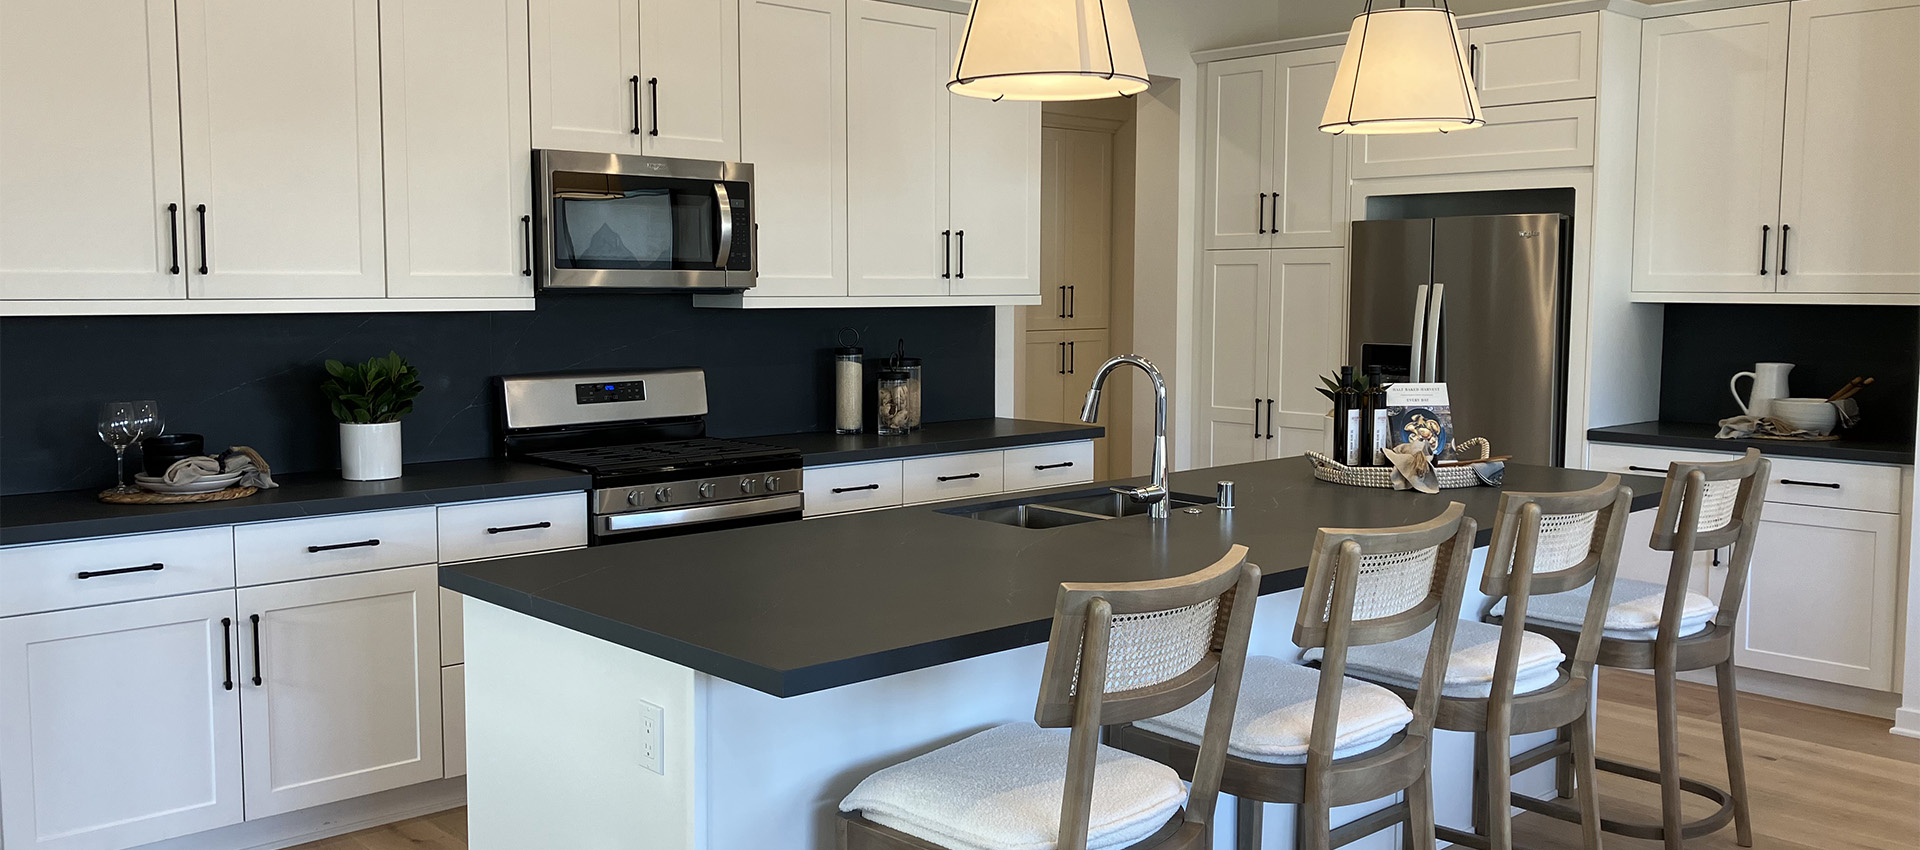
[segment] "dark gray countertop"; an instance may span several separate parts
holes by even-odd
[[[0,497],[0,545],[41,542],[435,504],[587,490],[590,478],[586,475],[493,458],[405,465],[401,478],[386,481],[358,482],[342,480],[337,472],[294,474],[274,477],[280,486],[240,500],[172,505],[112,505],[99,502],[91,490]]]
[[[443,567],[440,582],[450,589],[777,696],[793,696],[1046,641],[1058,585],[1064,581],[1126,581],[1182,575],[1210,564],[1236,542],[1250,546],[1252,559],[1264,568],[1263,594],[1301,586],[1313,536],[1319,527],[1381,527],[1426,521],[1458,499],[1479,522],[1484,545],[1501,490],[1482,486],[1432,495],[1336,485],[1315,480],[1305,458],[1290,459],[1175,473],[1170,484],[1177,493],[1211,495],[1216,480],[1236,480],[1238,508],[1228,513],[1208,506],[1195,516],[1177,510],[1165,523],[1142,516],[1045,530],[1014,528],[942,512],[958,505],[1030,499],[1035,493],[885,510]],[[1598,484],[1602,473],[1517,465],[1508,467],[1507,486],[1515,490],[1562,491]],[[1636,510],[1657,505],[1661,480],[1631,475]],[[1103,490],[1105,485],[1083,485],[1050,491]]]
[[[1750,447],[1769,455],[1903,465],[1912,465],[1915,461],[1915,448],[1913,442],[1866,441],[1844,438],[1832,441],[1728,440],[1715,439],[1718,425],[1661,421],[1638,423],[1589,429],[1588,441],[1598,442],[1739,453]]]
[[[921,430],[902,436],[880,436],[870,433],[843,436],[830,433],[811,433],[742,438],[758,443],[796,448],[805,454],[805,466],[818,466],[938,454],[998,449],[1057,442],[1093,439],[1104,435],[1104,429],[1098,426],[998,418],[926,423]]]

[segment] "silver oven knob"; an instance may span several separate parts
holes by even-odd
[[[740,480],[739,485],[741,492],[749,494],[753,492],[756,482],[751,478],[744,478]]]
[[[711,498],[716,494],[717,490],[716,486],[710,482],[702,482],[698,488],[698,493],[701,498]]]
[[[670,487],[660,487],[655,494],[656,500],[663,503],[671,500],[672,496]]]
[[[630,505],[637,505],[639,502],[640,491],[636,489],[634,490],[629,490],[626,495],[626,502]]]
[[[778,492],[781,480],[779,476],[769,475],[764,480],[765,488],[767,492]]]

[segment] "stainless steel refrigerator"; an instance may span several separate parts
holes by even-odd
[[[1565,215],[1533,214],[1363,221],[1352,223],[1349,356],[1354,365],[1381,365],[1391,380],[1446,381],[1457,440],[1484,435],[1498,455],[1512,455],[1515,462],[1561,465],[1564,448],[1570,254]]]

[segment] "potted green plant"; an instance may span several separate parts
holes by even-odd
[[[361,364],[344,364],[336,360],[327,360],[324,366],[330,377],[320,385],[339,424],[343,478],[350,480],[382,480],[400,477],[402,461],[401,418],[413,410],[413,401],[423,390],[418,370],[395,352],[383,357],[375,357]]]

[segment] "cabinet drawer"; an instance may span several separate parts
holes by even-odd
[[[1004,452],[1003,467],[1004,489],[1008,491],[1035,489],[1069,484],[1090,482],[1093,478],[1094,447],[1092,441],[1076,441],[1011,449]]]
[[[1474,28],[1463,36],[1469,41],[1477,92],[1483,107],[1596,97],[1597,88],[1599,25],[1598,12]]]
[[[1869,511],[1896,514],[1901,512],[1901,468],[1894,466],[1815,460],[1793,457],[1770,457],[1771,471],[1767,494],[1767,502]],[[1672,461],[1715,462],[1736,458],[1739,452],[1711,452],[1593,443],[1590,449],[1590,468],[1604,471],[1662,476]]]
[[[915,504],[1002,492],[1003,452],[989,451],[909,459],[902,462],[903,495],[905,504]]]
[[[586,493],[564,493],[553,495],[441,506],[437,510],[439,562],[450,563],[582,546],[588,544]]]
[[[804,516],[813,516],[897,506],[902,505],[902,464],[898,461],[879,462],[808,468],[803,472]]]
[[[399,510],[348,514],[244,525],[233,528],[237,584],[244,586],[369,571],[393,567],[434,563],[437,559],[435,507],[422,507]]]
[[[1354,179],[1425,175],[1512,171],[1543,168],[1592,166],[1594,158],[1595,103],[1591,99],[1484,108],[1485,126],[1456,133],[1359,135],[1353,139],[1351,174]]]
[[[24,546],[0,550],[0,616],[4,616],[230,588],[234,586],[234,552],[232,527],[219,527]]]

